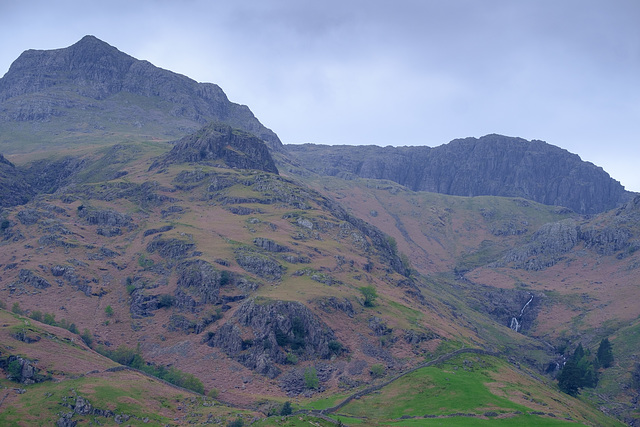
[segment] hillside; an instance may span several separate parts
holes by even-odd
[[[99,423],[116,423],[115,412],[129,415],[129,423],[186,424],[242,420],[260,425],[329,425],[318,410],[354,425],[414,425],[501,422],[508,425],[588,424],[637,423],[637,388],[634,377],[638,311],[630,302],[637,293],[638,199],[598,215],[584,216],[562,206],[540,203],[521,196],[461,196],[415,190],[392,180],[358,177],[356,173],[315,173],[325,161],[319,148],[316,165],[290,153],[251,120],[237,122],[239,116],[189,116],[190,107],[204,109],[197,87],[211,88],[137,60],[90,36],[68,49],[26,52],[1,81],[2,115],[18,106],[39,109],[37,99],[63,98],[65,106],[40,121],[37,115],[2,119],[9,139],[0,141],[0,152],[14,153],[0,160],[0,188],[4,202],[0,211],[0,316],[4,325],[0,361],[6,388],[21,380],[26,394],[3,394],[1,422],[17,426],[29,407],[46,408],[35,422],[51,423],[71,411],[70,421],[87,422],[109,410],[114,416]],[[616,365],[598,370],[600,381],[595,388],[584,387],[576,397],[558,391],[559,369],[581,343],[592,356],[602,338],[610,338]],[[607,177],[569,155],[570,174],[586,180],[560,180],[574,190],[586,185],[618,191]],[[122,368],[101,353],[121,363],[164,376],[186,378],[212,399],[181,395],[137,371]],[[41,370],[36,383],[14,376],[18,356]],[[557,148],[544,145],[535,162],[555,170]],[[152,92],[141,91],[136,66],[153,71]],[[595,191],[588,208],[613,201]],[[146,121],[143,127],[128,126],[137,113]],[[488,152],[499,150],[500,141],[485,141]],[[288,405],[297,415],[275,418]],[[77,119],[93,125],[78,133]],[[188,107],[159,111],[169,104]],[[528,183],[534,176],[512,178]],[[490,167],[508,169],[501,161]]]
[[[302,166],[323,175],[333,176],[352,175],[367,178],[391,180],[416,191],[424,191],[469,197],[487,195],[510,197],[519,197],[550,205],[567,207],[579,213],[596,213],[615,208],[631,198],[631,194],[601,168],[582,160],[576,155],[541,141],[530,141],[498,135],[488,135],[478,139],[474,138],[457,139],[438,147],[425,147],[325,146],[309,144],[299,145],[287,145],[287,150],[299,160]]]

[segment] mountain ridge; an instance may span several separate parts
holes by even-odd
[[[619,182],[614,180],[602,169],[561,148],[536,140],[529,141],[519,138],[491,134],[480,138],[455,139],[449,143],[436,147],[321,146],[312,144],[296,145],[286,145],[288,152],[297,157],[303,166],[321,175],[337,176],[344,175],[354,175],[362,178],[387,179],[406,186],[415,191],[427,191],[452,195],[467,196],[491,195],[510,197],[521,197],[550,205],[556,205],[568,207],[579,213],[591,214],[614,208],[629,200],[633,193],[627,192]]]

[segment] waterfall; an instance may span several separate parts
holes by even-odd
[[[510,329],[515,330],[513,331],[518,332],[522,326],[522,324],[521,320],[525,310],[529,304],[533,301],[534,297],[532,293],[530,298],[521,309],[520,314],[516,317],[512,317],[510,325]]]

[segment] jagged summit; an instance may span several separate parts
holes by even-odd
[[[58,132],[62,120],[66,132],[70,122],[86,127],[87,122],[94,128],[83,132],[104,138],[105,129],[119,132],[147,134],[152,130],[154,134],[182,136],[198,129],[210,121],[218,121],[254,134],[269,144],[272,149],[278,149],[282,146],[276,134],[262,125],[247,106],[231,103],[220,87],[211,83],[199,83],[187,77],[155,66],[147,61],[139,60],[93,36],[85,36],[78,42],[66,48],[51,50],[27,50],[15,61],[0,82],[0,99],[4,107],[0,113],[0,130],[24,132],[20,123],[39,122],[38,130],[50,130],[50,134]],[[7,141],[0,136],[0,143]],[[31,134],[24,139],[33,139]]]

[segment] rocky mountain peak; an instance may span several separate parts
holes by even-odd
[[[272,149],[280,149],[281,143],[276,134],[261,124],[247,106],[231,103],[220,87],[211,83],[199,83],[183,75],[159,68],[147,61],[139,60],[121,51],[96,37],[88,35],[69,47],[52,50],[27,50],[15,61],[0,82],[0,101],[6,104],[0,114],[0,132],[6,123],[13,130],[11,123],[30,121],[47,122],[47,126],[55,127],[57,119],[82,123],[91,122],[99,129],[115,125],[111,122],[106,122],[104,117],[126,110],[133,112],[122,120],[129,123],[116,123],[120,128],[124,125],[138,128],[148,122],[175,123],[177,119],[180,127],[192,131],[211,121],[224,122],[236,128],[252,133],[269,144]],[[86,110],[101,111],[94,117],[86,118]]]

